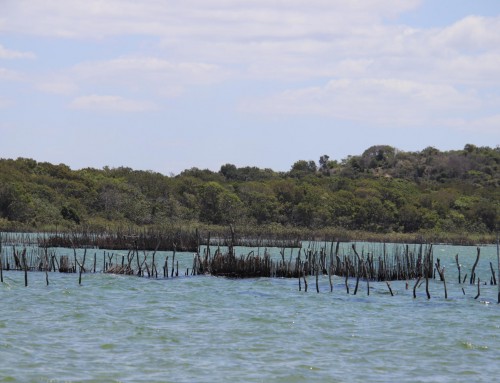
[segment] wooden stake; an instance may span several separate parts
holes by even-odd
[[[316,287],[317,293],[319,293],[319,289],[318,276],[319,272],[317,264],[315,267],[315,271]]]
[[[299,291],[303,290],[302,289],[301,284],[302,270],[300,264],[299,267],[298,281],[299,285]]]
[[[391,296],[394,296],[390,283],[387,281],[386,282],[387,286],[390,292]]]
[[[476,260],[473,266],[471,273],[470,280],[470,284],[474,284],[475,278],[475,269],[479,261],[480,255],[480,249],[481,248],[477,247],[477,255]]]
[[[447,287],[445,278],[444,273],[444,269],[443,272],[443,281],[444,285],[445,299],[447,299],[448,298],[447,293]]]
[[[495,273],[492,262],[490,262],[490,267],[492,275],[492,284],[495,285],[497,284]]]
[[[349,287],[348,283],[349,273],[349,262],[347,258],[346,259],[346,268],[345,285],[347,294],[349,294]]]
[[[427,275],[427,272],[426,275],[425,279],[426,285],[426,290],[427,298],[430,299],[431,297],[429,291],[429,279]]]
[[[500,247],[499,234],[497,231],[497,254],[498,270],[499,280],[500,278]],[[498,283],[498,299],[497,304],[500,304],[500,283]]]
[[[172,260],[171,271],[171,277],[175,276],[174,275],[174,266],[175,262],[176,248],[175,243],[174,245],[173,256]]]
[[[48,258],[48,254],[47,247],[44,248],[45,254],[45,263],[46,263],[45,267],[46,285],[49,286],[48,269],[49,265]]]
[[[0,282],[3,283],[3,272],[2,255],[2,235],[0,232]],[[500,295],[499,296],[500,298]]]
[[[77,263],[79,267],[79,285],[81,285],[81,280],[83,270],[84,272],[84,267],[86,258],[86,254],[87,250],[85,247],[84,252],[84,254],[82,264],[79,263],[76,256],[76,250],[74,247],[74,255],[76,264],[75,265],[75,269]]]
[[[328,274],[330,287],[330,291],[333,292],[333,283],[332,270],[332,266],[333,268],[332,263],[328,268]],[[333,245],[333,242],[332,243]]]
[[[478,278],[477,289],[477,294],[474,299],[477,299],[480,295],[480,278]]]
[[[29,286],[28,285],[27,267],[26,256],[26,248],[24,248],[22,254],[22,259],[24,270],[25,287]]]
[[[421,276],[419,276],[414,286],[413,291],[413,298],[416,298],[416,289],[421,279]]]
[[[306,276],[306,272],[305,267],[303,271],[303,276],[304,284],[305,292],[307,292],[308,288],[308,286]]]
[[[459,264],[458,255],[457,253],[455,257],[458,271],[458,282],[460,285],[461,281],[461,265]]]

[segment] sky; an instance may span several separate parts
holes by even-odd
[[[253,166],[287,172],[297,160],[317,160],[325,154],[339,161],[375,145],[391,145],[402,151],[419,151],[431,146],[443,151],[461,149],[467,144],[496,147],[500,144],[500,0],[85,0],[0,0],[0,158],[32,158],[40,162],[63,163],[74,169],[122,166],[174,175],[193,167],[218,171],[222,165]]]

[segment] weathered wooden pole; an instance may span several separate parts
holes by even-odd
[[[447,289],[445,277],[444,272],[445,272],[445,268],[440,266],[440,261],[438,257],[436,264],[435,265],[436,270],[438,273],[441,281],[443,281],[444,287],[445,299],[447,299]]]
[[[447,287],[445,278],[444,273],[444,269],[443,272],[443,281],[444,285],[445,299],[449,298],[448,297],[447,292]]]
[[[0,232],[0,282],[3,283],[3,273],[2,256],[2,235]],[[499,297],[500,299],[500,294]]]
[[[200,237],[198,228],[197,227],[195,231],[196,235],[196,239],[197,247],[196,253],[199,254],[200,252]]]
[[[359,255],[356,250],[355,245],[356,244],[352,244],[352,248],[354,252],[357,257],[358,263],[358,267],[356,279],[356,283],[353,295],[356,295],[357,293],[358,288],[359,284],[360,274],[361,273],[360,270],[361,260]]]
[[[298,277],[299,291],[303,290],[302,289],[301,282],[302,272],[302,268],[300,264],[299,263],[298,270]]]
[[[235,234],[234,228],[232,224],[230,224],[230,229],[231,239],[229,247],[229,252],[230,256],[234,256],[235,255],[234,252]]]
[[[366,263],[363,263],[363,267],[365,274],[367,285],[367,294],[369,297],[370,293],[370,288],[368,272],[366,267]],[[368,253],[367,258],[369,258],[369,254]],[[368,260],[367,261],[368,263]]]
[[[426,284],[426,290],[427,298],[429,299],[431,298],[429,290],[429,279],[427,273],[426,274],[425,280]]]
[[[332,271],[333,266],[331,263],[330,266],[328,268],[328,273],[330,288],[330,292],[333,292],[333,280],[332,273],[333,269]]]
[[[415,300],[416,296],[416,289],[421,279],[421,276],[419,276],[413,288],[413,297]]]
[[[476,260],[472,268],[471,273],[470,280],[470,284],[474,284],[475,280],[475,270],[477,265],[479,261],[480,255],[480,249],[481,248],[477,247],[477,255]]]
[[[86,258],[86,254],[87,250],[85,247],[84,254],[82,264],[79,263],[76,257],[76,249],[74,249],[75,262],[79,265],[79,285],[81,285],[81,279],[83,270],[84,272],[84,267]],[[76,268],[76,265],[75,266]]]
[[[210,257],[210,236],[211,236],[210,232],[208,232],[207,239],[206,255],[207,259]]]
[[[500,247],[499,234],[497,231],[497,257],[498,267],[498,271],[499,281],[500,279]],[[498,299],[497,304],[500,304],[500,281],[498,284]]]
[[[173,279],[174,273],[175,260],[176,250],[176,246],[174,243],[173,250],[173,254],[171,268],[171,276]]]
[[[49,286],[48,269],[49,268],[48,253],[48,252],[46,245],[44,249],[45,253],[45,271],[46,281],[46,285]]]
[[[386,280],[386,284],[390,292],[391,296],[394,296],[390,283],[387,281]]]
[[[349,287],[348,283],[349,273],[349,260],[350,259],[346,258],[346,270],[345,281],[346,293],[349,294]]]
[[[493,264],[494,263],[490,262],[490,267],[492,276],[491,280],[491,284],[493,285],[497,285],[496,277],[494,269]]]
[[[26,253],[26,248],[24,248],[22,254],[22,261],[24,269],[24,273],[25,287],[29,286],[28,285],[28,279],[27,272],[28,266],[27,268]]]
[[[318,282],[319,274],[319,266],[317,265],[315,265],[315,271],[316,287],[317,293],[321,292],[319,290],[319,280]]]
[[[308,285],[306,277],[307,267],[306,268],[307,260],[306,263],[305,262],[303,272],[304,288],[304,289],[306,293],[308,289]]]

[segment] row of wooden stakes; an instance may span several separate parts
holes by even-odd
[[[285,248],[281,249],[279,258],[274,260],[266,248],[262,255],[253,251],[245,255],[235,256],[234,248],[230,247],[228,252],[222,252],[219,246],[213,254],[209,246],[194,254],[192,268],[187,268],[184,275],[209,275],[233,278],[256,278],[260,277],[279,278],[297,278],[299,282],[299,290],[308,290],[308,278],[312,277],[316,278],[316,289],[319,293],[319,275],[328,275],[331,290],[333,290],[333,277],[344,277],[346,290],[349,294],[349,278],[357,279],[353,294],[357,293],[360,279],[366,281],[368,295],[370,291],[369,283],[375,281],[386,283],[392,296],[391,281],[406,280],[408,289],[409,280],[415,280],[414,294],[421,281],[426,280],[426,292],[429,299],[428,280],[437,276],[443,282],[446,299],[447,295],[445,272],[438,259],[434,264],[432,245],[421,245],[411,251],[409,246],[397,247],[388,255],[384,247],[383,253],[376,257],[372,252],[359,254],[353,243],[351,254],[339,254],[339,244],[332,243],[328,255],[326,247],[317,248],[300,249],[294,258],[292,247],[289,257],[285,257]],[[48,273],[58,271],[64,273],[78,273],[80,285],[83,272],[97,272],[97,255],[95,251],[91,264],[87,265],[87,248],[82,257],[77,257],[77,250],[73,247],[73,257],[66,255],[57,256],[53,249],[37,247],[19,249],[12,247],[10,254],[0,254],[0,277],[3,283],[3,270],[15,270],[24,271],[26,287],[28,283],[28,271],[45,271],[47,286],[49,282]],[[157,253],[159,244],[150,255],[145,249],[140,253],[137,244],[124,256],[104,251],[101,272],[112,274],[146,276],[151,278],[179,276],[179,262],[175,260],[176,254],[174,249],[169,269],[169,255],[166,256],[159,272]],[[475,271],[480,257],[480,249],[477,247],[477,257],[470,274],[469,283],[474,285],[477,279],[479,297],[480,279],[476,277]],[[467,273],[462,279],[461,268],[457,254],[456,258],[459,285],[467,281]],[[494,268],[490,262],[491,275],[490,284],[497,285]]]

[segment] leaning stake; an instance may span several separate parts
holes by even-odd
[[[0,282],[3,283],[3,273],[2,256],[2,236],[0,232]],[[500,299],[500,295],[499,293],[499,297]]]
[[[500,255],[499,234],[497,231],[497,256],[498,268],[498,272],[499,280],[500,280]],[[500,281],[499,281],[498,286],[498,302],[496,303],[500,304]]]
[[[481,248],[477,247],[477,255],[476,260],[472,268],[470,279],[470,284],[474,284],[475,278],[475,270],[479,260],[480,256],[480,249]]]
[[[45,254],[45,269],[46,285],[49,286],[48,270],[49,266],[48,255],[47,247],[45,246],[44,250]]]

